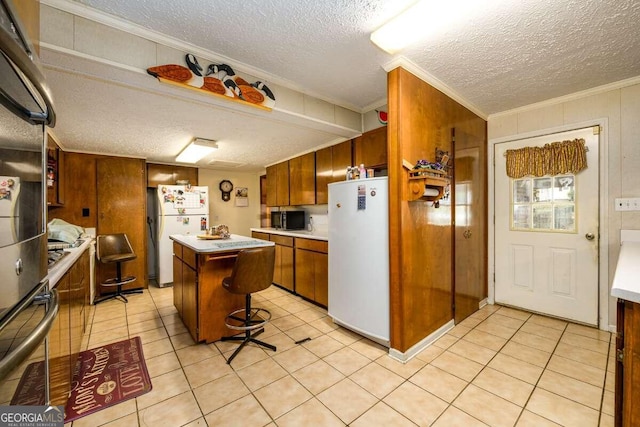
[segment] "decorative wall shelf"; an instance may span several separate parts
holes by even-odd
[[[422,168],[412,169],[409,172],[409,201],[421,200],[430,201],[437,201],[444,196],[445,188],[450,184],[450,180],[444,171]]]

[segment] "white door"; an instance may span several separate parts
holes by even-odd
[[[598,211],[599,189],[598,154],[599,138],[597,127],[496,144],[495,153],[495,302],[592,325],[598,325]],[[506,175],[506,150],[576,139],[585,138],[587,149],[587,168],[575,174],[513,179]]]

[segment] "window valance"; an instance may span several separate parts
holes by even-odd
[[[519,178],[530,175],[539,177],[547,175],[555,175],[571,173],[576,174],[587,167],[586,148],[584,138],[550,143],[540,147],[524,147],[519,149],[506,151],[506,171],[508,176],[512,178]]]

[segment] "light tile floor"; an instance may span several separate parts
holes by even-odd
[[[131,296],[128,305],[114,300],[94,307],[90,332],[86,341],[88,347],[140,335],[153,387],[149,393],[73,422],[73,427],[94,426],[344,426],[576,426],[613,426],[614,388],[614,341],[610,333],[500,306],[486,306],[462,322],[406,364],[391,359],[384,348],[333,323],[325,311],[273,286],[254,297],[254,304],[270,309],[273,317],[261,338],[279,347],[276,353],[253,346],[243,349],[229,367],[225,362],[237,344],[229,343],[195,344],[177,314],[172,301],[172,289],[152,287],[142,295]],[[312,339],[299,345],[294,342],[307,337]]]

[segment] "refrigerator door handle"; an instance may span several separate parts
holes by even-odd
[[[25,360],[40,344],[45,339],[51,328],[59,310],[59,302],[57,289],[50,290],[50,294],[49,306],[46,314],[39,324],[34,329],[29,336],[22,341],[17,347],[0,361],[0,379],[2,379]],[[27,299],[30,304],[33,299]]]

